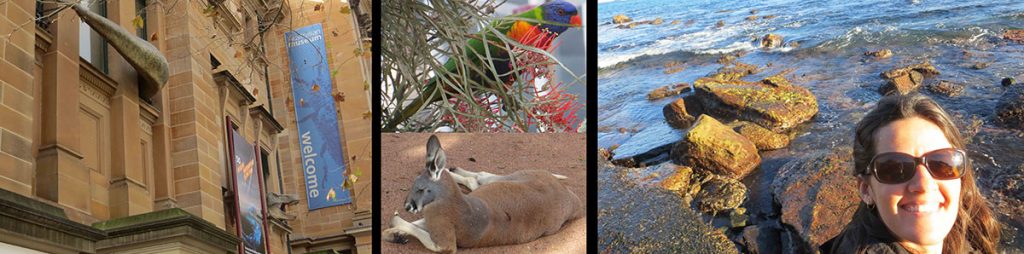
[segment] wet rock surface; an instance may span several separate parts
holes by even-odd
[[[762,37],[760,42],[760,46],[763,48],[775,48],[780,46],[783,45],[783,37],[779,35],[769,33]]]
[[[723,63],[724,66],[718,69],[718,71],[710,76],[710,79],[725,81],[739,81],[740,79],[749,75],[759,73],[761,69],[755,65],[747,64],[735,61],[735,57],[724,56],[718,60]]]
[[[852,149],[843,148],[831,151],[815,151],[794,159],[784,165],[778,170],[775,181],[771,186],[774,199],[781,207],[781,222],[793,228],[800,237],[805,247],[814,250],[823,243],[838,234],[849,221],[859,201],[856,180],[850,173],[852,166]]]
[[[923,62],[925,63],[911,65],[893,69],[881,73],[880,76],[888,82],[879,88],[879,92],[883,95],[896,92],[900,94],[906,94],[917,90],[922,85],[924,78],[941,74],[930,62]]]
[[[629,17],[623,14],[618,14],[614,16],[613,17],[613,23],[616,24],[622,24],[627,23],[632,21],[633,20]]]
[[[681,196],[675,192],[662,190],[657,186],[645,184],[639,180],[652,173],[646,171],[633,173],[628,169],[616,167],[604,161],[599,163],[599,176],[600,182],[598,196],[598,248],[601,253],[691,253],[697,250],[708,253],[738,253],[737,249],[724,232],[706,223],[698,212],[688,208]]]
[[[685,83],[680,83],[678,84],[670,85],[657,88],[648,93],[647,98],[649,100],[657,100],[680,94],[691,90],[690,85]]]
[[[788,136],[770,131],[756,124],[747,122],[743,122],[736,128],[736,132],[745,137],[755,144],[756,147],[760,150],[772,150],[787,147],[790,141]]]
[[[710,214],[723,214],[740,206],[746,198],[747,192],[747,188],[739,181],[731,178],[710,174],[701,186],[700,190],[694,199],[694,204],[700,211]]]
[[[1009,170],[1009,172],[1004,172],[998,175],[992,180],[994,189],[1011,198],[1024,201],[1024,164],[1022,164],[1017,166],[1015,170]]]
[[[696,119],[686,111],[686,102],[682,99],[678,99],[673,102],[664,106],[663,113],[667,123],[672,127],[678,129],[684,129],[688,128],[693,124]]]
[[[625,142],[621,144],[613,151],[612,162],[616,165],[627,167],[642,167],[646,165],[652,165],[668,159],[667,154],[673,145],[683,137],[683,132],[663,124],[648,127],[635,134]]]
[[[872,51],[866,52],[865,55],[873,57],[876,59],[885,59],[891,57],[892,57],[893,53],[890,49],[880,49],[882,50]]]
[[[1024,30],[1018,29],[1007,29],[1003,34],[1003,38],[1007,40],[1015,42],[1024,44]]]
[[[1024,130],[1024,86],[1012,86],[1007,90],[999,100],[1000,101],[996,109],[996,118],[997,122],[1008,128],[1013,128],[1019,130]]]
[[[674,191],[685,191],[689,189],[690,182],[693,172],[692,168],[685,166],[679,166],[669,163],[665,163],[660,166],[665,166],[669,167],[674,168],[674,172],[673,172],[666,178],[660,182],[661,187],[667,190]]]
[[[949,97],[953,97],[958,96],[963,92],[965,88],[964,85],[958,84],[950,81],[942,80],[934,84],[928,85],[927,87],[931,92]]]
[[[708,170],[713,173],[739,179],[750,173],[760,162],[760,157],[754,144],[717,120],[707,115],[700,115],[681,141],[673,145],[670,157],[678,163]]]
[[[753,122],[774,131],[781,132],[794,127],[799,124],[810,120],[818,111],[817,98],[806,88],[792,85],[781,75],[775,75],[759,82],[747,82],[740,80],[725,80],[712,78],[700,78],[694,83],[696,95],[707,112],[713,115],[722,116]]]

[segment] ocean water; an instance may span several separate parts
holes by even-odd
[[[762,165],[743,181],[751,191],[745,206],[752,214],[751,223],[775,220],[778,216],[767,190],[778,167],[808,150],[850,147],[853,126],[882,96],[876,91],[884,82],[878,74],[892,68],[929,61],[940,71],[940,75],[925,80],[926,85],[942,80],[964,85],[966,90],[957,97],[948,97],[922,89],[963,124],[975,120],[983,122],[968,148],[982,191],[990,200],[1004,225],[1003,244],[1012,253],[1024,252],[1024,240],[1018,232],[1024,228],[1024,219],[1019,208],[1024,202],[1001,195],[993,190],[993,179],[1002,174],[1019,171],[1024,164],[1024,133],[995,125],[994,110],[1006,88],[999,84],[1005,76],[1024,82],[1024,45],[1002,39],[1002,33],[1009,28],[1024,29],[1024,1],[740,1],[600,0],[598,6],[598,145],[605,148],[620,144],[616,157],[645,152],[656,146],[674,143],[683,132],[666,126],[661,111],[675,97],[652,101],[645,100],[647,93],[658,87],[680,83],[690,84],[722,67],[716,61],[725,54],[742,55],[736,60],[763,68],[762,72],[743,79],[753,81],[784,71],[792,71],[787,77],[795,84],[807,88],[818,98],[819,112],[796,136],[789,147],[761,153]],[[621,29],[612,24],[612,16],[623,13],[636,21],[663,18],[662,25],[639,25],[631,29]],[[784,47],[765,50],[757,46],[757,39],[768,33],[783,35]],[[893,57],[879,60],[864,56],[865,51],[892,49]],[[683,71],[666,74],[666,64],[675,62]],[[726,25],[716,27],[720,20]]]

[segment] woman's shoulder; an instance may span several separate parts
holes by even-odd
[[[843,233],[842,233],[820,245],[817,251],[822,254],[840,254],[863,253],[898,254],[905,254],[909,253],[901,246],[894,242],[882,241],[876,238],[870,237],[860,242],[845,238]]]

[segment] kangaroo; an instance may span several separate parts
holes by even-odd
[[[396,210],[391,221],[392,227],[383,232],[383,240],[402,244],[408,242],[407,235],[416,238],[428,249],[435,252],[455,253],[457,248],[467,248],[524,243],[558,232],[567,222],[583,217],[584,211],[580,198],[557,180],[567,177],[540,170],[525,170],[506,175],[500,175],[483,172],[473,172],[458,168],[447,170],[446,157],[436,137],[432,135],[427,143],[427,160],[425,169],[415,180],[405,203],[405,209],[414,213],[422,213],[424,218],[411,223],[399,217]],[[471,189],[470,194],[463,194],[456,182]]]

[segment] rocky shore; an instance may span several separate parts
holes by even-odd
[[[768,72],[773,62],[755,64],[738,61],[744,53],[723,54],[716,62],[721,67],[696,79],[690,88],[684,79],[651,91],[646,99],[655,102],[662,100],[664,121],[634,135],[635,139],[656,142],[626,142],[601,149],[599,227],[602,251],[650,252],[675,248],[672,244],[713,250],[717,253],[811,253],[821,244],[840,232],[847,223],[858,203],[856,181],[852,175],[852,151],[847,143],[818,147],[803,145],[794,157],[766,162],[764,154],[789,147],[794,139],[803,135],[819,114],[819,98],[803,84],[812,73],[801,73],[792,69]],[[862,89],[878,96],[894,93],[924,92],[934,97],[958,98],[971,89],[969,85],[950,80],[930,60],[895,65],[883,71],[864,74]],[[992,116],[989,127],[980,118],[957,115],[968,141],[982,128],[1002,128],[1018,135],[1024,128],[1024,86],[999,77],[1004,82],[996,107],[985,113]],[[984,172],[980,184],[999,186],[984,194],[995,196],[997,212],[1018,219],[1024,210],[1011,204],[1024,204],[1024,163],[1004,176],[993,177]],[[864,50],[856,55],[865,65],[900,58],[899,51],[886,48]],[[784,45],[783,34],[766,34],[753,40],[760,50],[768,51]],[[1007,29],[1002,43],[1024,43],[1024,31]],[[614,21],[623,29],[638,25],[656,25],[651,22],[632,20],[624,15]],[[771,197],[767,204],[753,198],[754,192]],[[988,68],[987,62],[966,66],[975,70]],[[771,172],[760,172],[764,163],[773,163]],[[1010,221],[1013,230],[1024,225],[1024,221]],[[1003,235],[1016,240],[1020,234],[1014,231]],[[870,105],[860,105],[859,111],[870,111]],[[626,227],[633,222],[640,223],[639,228]],[[825,139],[846,140],[850,137],[831,137]],[[669,233],[665,236],[644,231]],[[721,249],[725,242],[733,248]],[[685,72],[692,69],[673,67]],[[721,21],[716,26],[727,25]]]

